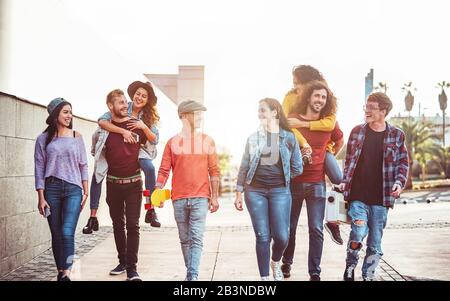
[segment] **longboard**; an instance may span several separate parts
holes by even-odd
[[[155,189],[151,195],[151,197],[149,190],[145,190],[143,191],[143,195],[147,200],[145,205],[145,209],[148,210],[150,207],[150,203],[155,207],[159,207],[161,203],[166,201],[170,199],[171,197],[170,189]]]

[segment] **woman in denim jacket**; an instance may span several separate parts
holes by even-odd
[[[274,280],[283,280],[280,261],[289,239],[289,226],[291,206],[290,180],[303,172],[301,156],[298,143],[288,125],[280,104],[276,99],[267,98],[260,100],[258,114],[261,124],[260,129],[248,138],[238,174],[235,208],[241,212],[243,209],[242,192],[245,192],[245,202],[251,218],[256,238],[256,249],[259,271],[262,280],[269,280],[269,264],[272,268]],[[270,244],[273,237],[272,254],[272,260],[270,263]]]

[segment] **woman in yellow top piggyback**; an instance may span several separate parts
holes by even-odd
[[[306,85],[311,82],[317,80],[327,83],[322,74],[314,67],[307,65],[300,65],[295,67],[292,72],[293,78],[293,84],[294,88],[287,93],[282,104],[283,110],[286,116],[295,112],[298,105],[298,97]],[[316,121],[304,121],[294,118],[288,118],[288,122],[295,136],[299,143],[302,153],[304,164],[312,163],[312,150],[308,142],[297,128],[308,128],[312,131],[322,131],[329,132],[333,131],[336,125],[336,115],[333,114]],[[335,149],[335,143],[330,140],[327,146],[327,150],[325,164],[325,172],[332,184],[339,185],[342,181],[342,172],[334,155],[341,149],[342,145],[337,146],[340,149]],[[332,222],[327,222],[324,227],[330,234],[333,241],[338,244],[343,244],[339,229],[339,224]]]

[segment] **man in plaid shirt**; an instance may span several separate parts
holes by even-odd
[[[382,255],[381,242],[384,228],[386,224],[388,209],[393,207],[396,198],[398,198],[406,183],[409,166],[407,149],[405,145],[405,134],[399,129],[391,125],[384,120],[392,108],[392,103],[386,94],[378,92],[369,95],[364,110],[366,123],[355,127],[352,131],[348,139],[343,182],[340,187],[344,192],[344,199],[350,203],[348,213],[352,221],[351,231],[347,248],[346,268],[344,274],[344,281],[354,281],[354,271],[359,259],[358,253],[362,246],[362,242],[367,235],[367,250],[362,269],[362,276],[364,280],[373,280],[376,268]]]

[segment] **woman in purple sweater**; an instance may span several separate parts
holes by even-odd
[[[46,121],[48,126],[43,133],[38,136],[35,146],[35,186],[38,193],[38,207],[40,214],[47,218],[52,236],[52,248],[58,272],[58,281],[70,281],[70,272],[75,251],[74,234],[80,213],[84,206],[88,195],[88,174],[87,157],[83,139],[79,133],[72,130],[72,105],[62,98],[56,98],[50,102],[47,108],[49,115]]]

